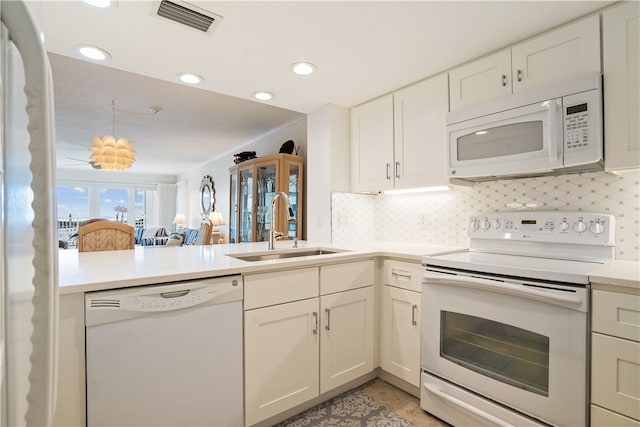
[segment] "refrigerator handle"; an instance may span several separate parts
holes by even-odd
[[[34,289],[32,302],[34,313],[32,317],[33,330],[32,339],[31,370],[29,376],[28,407],[25,418],[28,425],[51,425],[55,406],[57,355],[58,304],[58,277],[55,192],[54,119],[51,71],[44,46],[32,17],[23,1],[2,2],[0,10],[2,23],[8,28],[9,37],[20,53],[24,66],[25,78],[26,112],[28,116],[29,151],[31,156],[30,168],[32,175],[33,209],[35,213],[32,224],[34,235],[32,243],[35,254],[33,261],[34,271],[33,283]]]

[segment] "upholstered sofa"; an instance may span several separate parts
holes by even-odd
[[[169,233],[166,227],[148,227],[146,228],[136,227],[134,231],[134,237],[136,245],[146,246],[150,246],[165,245],[169,238]]]

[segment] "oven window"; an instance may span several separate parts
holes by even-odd
[[[531,121],[493,127],[488,129],[461,136],[457,138],[457,160],[462,161],[481,159],[495,158],[505,156],[539,151],[543,149],[543,125],[542,121]]]
[[[482,318],[453,312],[441,311],[441,337],[440,356],[446,359],[491,378],[548,397],[549,371],[549,338],[545,336],[520,328]]]

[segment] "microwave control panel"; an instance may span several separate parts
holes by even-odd
[[[563,121],[564,157],[564,166],[568,167],[601,162],[603,158],[602,140],[603,141],[601,90],[589,90],[584,92],[562,97]]]
[[[521,212],[504,212],[475,215],[469,218],[468,227],[468,236],[475,239],[490,239],[566,243],[575,243],[601,245],[614,244],[615,219],[614,215],[580,212],[554,212],[523,211]]]

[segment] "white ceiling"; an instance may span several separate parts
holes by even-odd
[[[270,130],[330,103],[350,107],[532,36],[613,3],[598,1],[445,1],[353,1],[286,1],[191,1],[196,6],[223,16],[221,23],[208,35],[156,16],[157,1],[119,0],[117,7],[105,11],[88,7],[78,1],[31,1],[32,13],[43,31],[51,59],[55,85],[58,167],[71,163],[65,157],[86,159],[92,135],[111,133],[111,99],[116,101],[116,114],[116,135],[130,138],[139,154],[130,172],[176,174],[249,141]],[[82,43],[98,46],[112,54],[112,60],[104,66],[77,59],[73,46]],[[300,60],[312,61],[319,69],[312,76],[295,76],[288,70],[291,63]],[[176,73],[191,72],[204,76],[205,82],[198,89],[176,82]],[[252,92],[264,89],[275,93],[275,99],[267,103],[251,101]],[[148,114],[152,105],[160,105],[164,110],[156,115]]]

